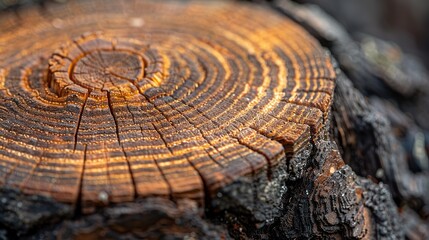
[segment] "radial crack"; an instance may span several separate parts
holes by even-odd
[[[166,176],[161,167],[156,159],[154,159],[154,161],[164,180],[167,184],[169,189],[170,194],[170,198],[173,200],[174,200],[172,187]],[[173,151],[171,149],[168,145],[166,141],[161,133],[157,127],[152,123],[151,124],[152,126],[158,134],[169,152],[170,152],[171,155],[174,155]],[[141,128],[142,134],[143,136],[143,131]]]
[[[175,109],[180,115],[184,117],[189,124],[195,129],[199,131],[201,137],[211,146],[220,154],[224,157],[222,153],[217,150],[217,149],[208,138],[202,130],[197,127],[196,126],[195,124],[191,122],[189,118],[182,112],[178,109]],[[213,157],[209,154],[208,154],[211,159],[216,164],[223,168],[224,168],[224,166],[216,160],[212,158]],[[168,102],[166,102],[170,107],[174,109]]]
[[[135,199],[136,198],[138,194],[137,193],[137,187],[133,172],[128,156],[125,150],[123,145],[121,145],[121,148],[125,158],[130,175],[133,186],[133,199]]]
[[[121,145],[120,135],[119,131],[119,127],[116,115],[114,112],[113,106],[111,100],[111,95],[109,91],[107,91],[107,97],[109,109],[114,121],[115,125],[115,129],[116,135],[119,145]]]
[[[193,106],[188,104],[183,100],[179,100],[171,96],[171,97],[177,101],[182,102],[180,103],[184,104],[190,108],[195,110],[199,113],[205,118],[209,121],[216,125],[217,127],[221,128],[221,125],[207,116],[197,108]],[[254,151],[246,145],[243,145],[236,136],[230,134],[227,136],[229,136],[234,139],[241,145],[247,148],[253,152],[258,153],[259,155],[259,153]],[[244,157],[240,154],[247,163],[251,166],[253,176],[255,174],[255,170],[253,164],[245,157]],[[233,127],[238,131],[240,130],[234,126]],[[267,158],[263,155],[261,155],[265,158]],[[268,159],[267,160],[268,162]]]
[[[91,90],[88,90],[87,94],[85,96],[84,102],[80,110],[78,117],[78,122],[77,122],[74,134],[74,151],[75,151],[77,146],[78,140],[78,135],[80,126],[84,111],[85,107],[86,107],[87,101],[91,93]]]
[[[85,170],[87,158],[87,145],[85,144],[83,155],[83,161],[82,165],[81,172],[78,185],[78,192],[76,200],[74,204],[75,210],[75,217],[80,215],[82,210],[83,192],[83,185]]]

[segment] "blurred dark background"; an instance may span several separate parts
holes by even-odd
[[[364,33],[372,35],[388,41],[392,41],[399,45],[405,52],[412,54],[421,59],[428,68],[429,66],[429,0],[297,0],[294,2],[317,4],[329,14],[338,20],[347,30],[351,34]]]
[[[399,45],[404,51],[420,58],[427,67],[429,67],[429,0],[295,0],[295,2],[317,4],[328,13],[339,21],[352,35],[358,33],[364,33],[372,35],[388,41],[392,41]],[[0,11],[6,9],[13,10],[28,4],[33,3],[43,4],[47,2],[64,2],[68,0],[0,0]]]

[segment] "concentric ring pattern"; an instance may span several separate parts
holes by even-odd
[[[271,10],[251,5],[227,2],[151,1],[72,1],[66,5],[49,5],[43,10],[34,8],[24,9],[19,18],[11,14],[0,15],[0,186],[18,188],[26,193],[48,195],[60,201],[74,203],[79,200],[86,202],[106,201],[119,202],[152,195],[178,198],[182,197],[203,198],[205,191],[211,192],[241,176],[255,174],[286,160],[284,154],[294,154],[319,134],[329,111],[334,87],[335,74],[329,57],[316,41],[293,22]]]

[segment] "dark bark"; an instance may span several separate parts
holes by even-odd
[[[397,62],[384,61],[380,63],[378,59],[392,49],[390,45],[367,36],[359,43],[349,36],[343,27],[317,8],[293,4],[288,1],[277,1],[268,5],[296,21],[319,40],[332,54],[338,63],[335,96],[332,108],[326,119],[330,120],[308,146],[271,169],[269,175],[264,172],[251,176],[243,176],[224,187],[207,200],[205,207],[193,200],[187,199],[176,201],[163,198],[148,198],[96,208],[88,215],[76,214],[71,206],[37,195],[25,195],[15,190],[0,189],[0,239],[16,238],[39,239],[138,239],[305,239],[309,238],[324,239],[332,238],[359,239],[426,239],[429,235],[429,194],[429,162],[427,157],[429,133],[426,118],[429,113],[426,109],[429,97],[425,69],[411,57],[403,55]],[[405,78],[397,78],[385,69],[393,69]],[[375,45],[379,52],[371,52],[371,44]],[[403,113],[410,112],[411,117]]]
[[[369,36],[359,38],[359,42],[350,37],[344,28],[327,15],[316,6],[295,5],[287,1],[280,1],[277,5],[280,11],[293,18],[316,36],[322,44],[330,49],[344,71],[352,82],[344,81],[338,81],[333,109],[334,135],[342,153],[344,160],[360,176],[372,179],[377,182],[383,182],[392,194],[398,209],[411,208],[419,214],[402,213],[402,222],[406,223],[404,229],[407,238],[416,239],[425,239],[423,231],[418,234],[412,233],[418,229],[424,229],[429,226],[428,215],[429,162],[427,157],[428,135],[427,115],[428,89],[427,72],[419,61],[404,53],[394,45]],[[354,90],[352,86],[356,87],[363,95]]]

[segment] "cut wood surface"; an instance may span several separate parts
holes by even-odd
[[[35,8],[21,9],[19,16],[3,13],[0,17],[0,186],[18,189],[25,193],[51,196],[58,201],[77,204],[120,202],[132,200],[137,197],[158,196],[175,199],[190,198],[203,202],[204,198],[240,177],[270,170],[288,155],[294,155],[318,138],[327,121],[335,83],[335,73],[329,57],[319,43],[292,21],[268,8],[230,2],[90,1],[73,1],[64,5],[49,4],[41,11]]]

